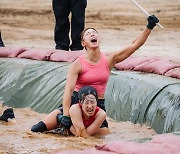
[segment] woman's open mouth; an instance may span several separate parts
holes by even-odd
[[[93,114],[94,112],[94,110],[92,109],[88,109],[86,110],[88,114]]]
[[[97,41],[97,39],[96,38],[92,38],[91,41],[92,43],[96,43]]]

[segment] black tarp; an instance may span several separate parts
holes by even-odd
[[[118,71],[112,71],[107,87],[106,92],[106,107],[108,115],[112,118],[118,121],[130,121],[134,123],[138,123],[143,124],[145,123],[153,128],[156,132],[160,133],[176,131],[180,131],[180,80],[167,77],[159,75],[143,73],[138,72]]]
[[[0,61],[0,100],[6,105],[17,108],[22,108],[29,107],[33,109],[38,112],[44,113],[48,113],[59,106],[62,101],[62,95],[63,95],[66,78],[67,71],[70,63],[59,63],[43,61],[39,61],[26,59],[17,59],[15,58],[11,59],[1,58]]]

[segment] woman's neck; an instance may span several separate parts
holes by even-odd
[[[83,112],[83,116],[85,120],[89,120],[89,116],[84,113]]]
[[[99,49],[99,48],[95,50],[90,49],[92,50],[87,50],[87,54],[86,54],[85,58],[91,62],[96,63],[98,63],[101,57],[101,53]]]

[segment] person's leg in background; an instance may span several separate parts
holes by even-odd
[[[5,47],[5,46],[2,39],[1,34],[1,30],[0,33],[0,47]]]
[[[55,48],[57,49],[64,50],[69,50],[69,43],[70,45],[69,34],[70,28],[69,17],[68,19],[70,12],[70,0],[53,0],[52,2],[53,12],[54,10],[55,22],[54,39],[56,44]]]
[[[70,48],[73,52],[73,50],[82,50],[83,48],[81,44],[81,36],[80,38],[81,33],[84,29],[85,21],[85,11],[87,4],[87,0],[71,0],[71,10],[72,14],[71,25],[71,33],[72,45],[71,43]]]

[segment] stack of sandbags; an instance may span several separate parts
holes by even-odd
[[[72,62],[76,59],[85,52],[83,50],[73,51],[55,50],[56,49],[51,50],[39,49],[33,49],[17,48],[1,47],[0,50],[0,57],[13,58],[23,58],[37,60],[47,61],[64,62]]]
[[[115,65],[115,68],[119,70],[139,71],[142,72],[151,73],[168,76],[170,77],[179,78],[180,80],[180,59],[179,61],[177,60],[173,61],[167,58],[153,57],[138,57],[130,56],[130,57],[119,63]]]

